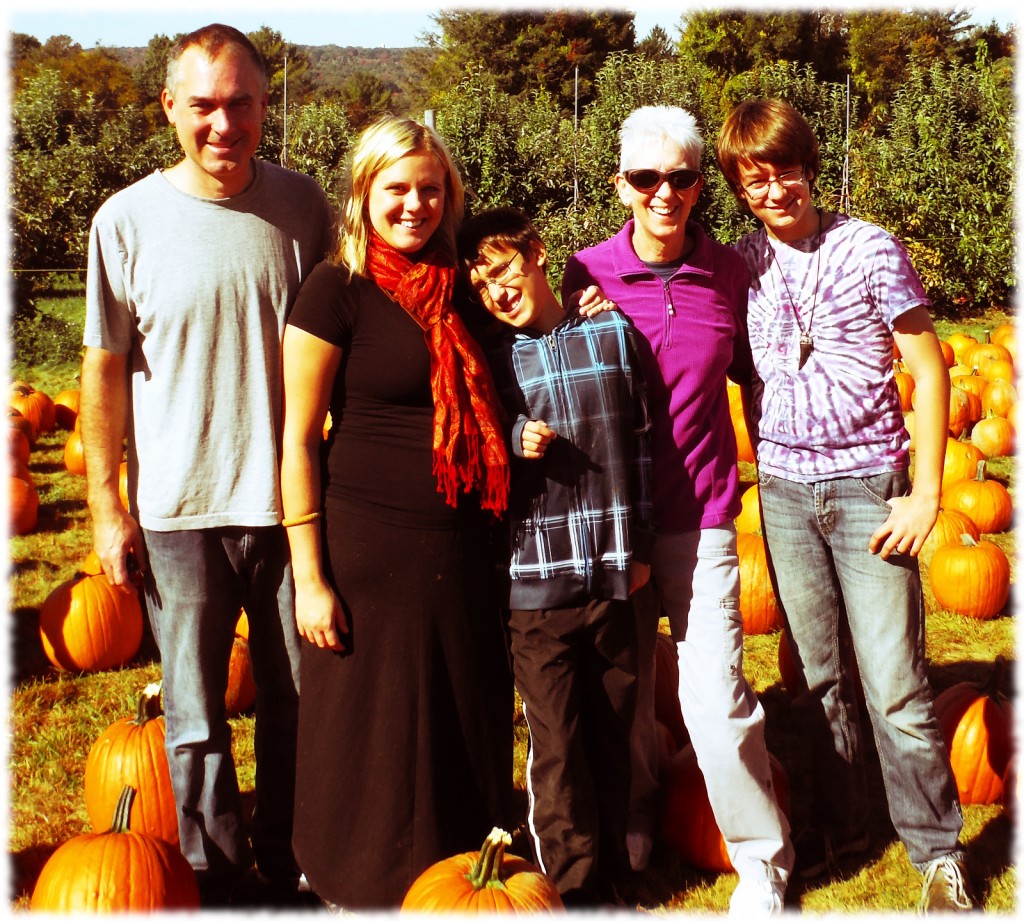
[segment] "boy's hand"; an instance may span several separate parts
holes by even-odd
[[[556,437],[556,433],[550,429],[543,420],[528,420],[523,427],[521,435],[522,450],[524,458],[531,459],[538,459],[544,456],[548,444]]]
[[[581,315],[589,317],[605,311],[618,310],[618,305],[613,301],[607,299],[599,286],[591,285],[582,291],[573,294],[570,299],[570,303],[578,299],[578,310]]]

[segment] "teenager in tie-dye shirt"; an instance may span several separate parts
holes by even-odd
[[[868,850],[863,746],[855,688],[858,670],[874,734],[894,827],[924,878],[921,910],[970,909],[973,905],[959,842],[961,810],[925,670],[924,612],[917,556],[937,517],[948,420],[949,379],[924,290],[903,246],[881,227],[815,207],[812,188],[820,166],[818,142],[807,122],[789,103],[755,99],[738,105],[723,125],[718,144],[718,161],[736,196],[764,226],[735,245],[749,267],[748,333],[756,377],[752,410],[764,535],[792,649],[809,689],[799,700],[816,766],[810,825],[795,836],[797,874],[818,876],[838,857]],[[909,444],[893,374],[894,342],[917,383],[916,465],[913,489],[909,477]]]

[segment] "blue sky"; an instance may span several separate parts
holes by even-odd
[[[111,46],[144,46],[155,34],[173,35],[191,30],[212,21],[223,21],[249,32],[267,24],[291,43],[307,45],[330,44],[372,47],[402,47],[418,44],[420,34],[434,29],[430,14],[440,8],[509,8],[566,6],[621,7],[634,10],[637,36],[642,39],[654,25],[660,25],[674,38],[682,9],[696,4],[655,0],[607,0],[584,4],[570,0],[550,0],[541,4],[531,0],[502,4],[482,2],[425,3],[420,0],[377,0],[352,3],[348,0],[276,0],[273,4],[256,0],[243,4],[229,0],[177,0],[172,11],[138,13],[138,0],[129,5],[122,0],[97,0],[73,3],[50,0],[14,0],[6,5],[6,28],[32,35],[43,41],[55,34],[67,34],[85,49],[100,44]],[[1005,28],[1018,19],[1009,2],[995,0],[969,4],[976,22],[986,23],[994,19]],[[944,5],[926,0],[899,5],[924,8]],[[790,3],[757,4],[761,8],[780,8]],[[719,5],[732,7],[748,5],[742,0]],[[708,8],[720,4],[700,4]]]

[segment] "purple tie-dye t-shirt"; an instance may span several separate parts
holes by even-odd
[[[750,268],[752,278],[748,309],[748,330],[755,368],[764,391],[754,411],[759,433],[758,464],[761,471],[802,482],[846,476],[866,476],[909,467],[909,442],[893,374],[893,325],[897,317],[916,306],[931,306],[904,247],[891,234],[872,224],[840,215],[822,232],[820,254],[816,234],[791,246],[769,238],[763,228],[735,244]],[[810,335],[814,344],[803,367],[799,368],[801,331]]]

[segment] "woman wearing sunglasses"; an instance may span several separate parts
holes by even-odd
[[[693,116],[678,107],[643,107],[630,114],[621,127],[620,169],[614,179],[620,199],[632,215],[613,238],[570,257],[564,274],[563,295],[595,284],[633,320],[642,337],[639,344],[654,427],[652,485],[655,531],[650,597],[637,605],[640,663],[637,716],[633,737],[633,785],[628,845],[634,868],[646,866],[657,809],[656,754],[653,707],[653,656],[659,614],[668,616],[679,659],[681,710],[707,786],[711,805],[739,880],[730,902],[730,913],[745,917],[780,913],[793,858],[788,822],[776,803],[764,739],[764,712],[743,674],[738,562],[734,519],[740,508],[736,444],[729,413],[725,376],[749,381],[746,317],[748,274],[738,253],[708,237],[689,216],[702,187],[700,167],[703,143]]]

